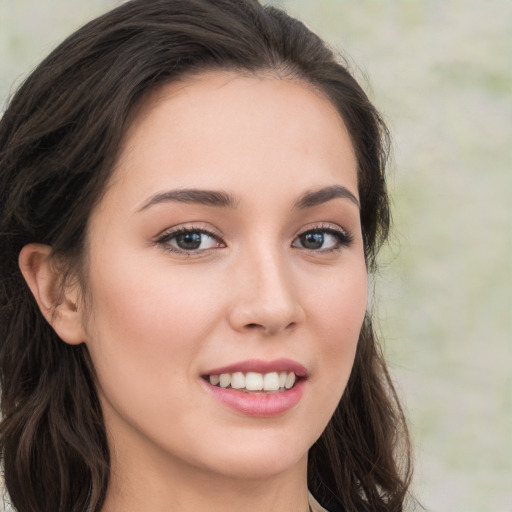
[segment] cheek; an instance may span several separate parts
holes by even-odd
[[[361,328],[365,316],[367,300],[367,274],[364,264],[357,263],[347,268],[343,273],[327,280],[315,295],[311,306],[315,312],[315,320],[311,327],[317,335],[317,360],[322,380],[332,391],[333,403],[340,399],[351,372]]]
[[[165,382],[172,376],[174,386],[179,388],[193,368],[196,356],[217,313],[211,303],[211,293],[197,294],[198,286],[205,286],[199,275],[196,282],[182,272],[165,272],[161,267],[139,264],[112,265],[96,266],[96,274],[90,278],[94,313],[88,325],[89,340],[88,345],[102,386],[110,381],[127,382],[137,388],[135,392],[142,395],[161,386],[169,386]],[[201,322],[196,321],[200,314]]]
[[[196,319],[197,311],[208,310],[210,293],[205,288],[209,280],[204,280],[199,273],[187,272],[176,268],[170,269],[164,264],[154,265],[138,258],[129,259],[125,256],[119,260],[123,265],[97,265],[96,275],[92,277],[92,295],[94,299],[93,308],[95,312],[92,323],[96,331],[101,327],[110,331],[116,337],[121,336],[127,340],[134,338],[152,343],[174,339],[179,345],[179,340],[186,338],[185,334],[189,333],[198,327]],[[197,293],[202,289],[204,293]]]
[[[151,432],[163,441],[175,437],[183,442],[183,435],[191,429],[182,427],[176,417],[185,418],[194,417],[198,408],[197,397],[190,392],[191,375],[196,379],[197,359],[218,312],[211,305],[212,293],[198,294],[198,286],[205,286],[204,280],[197,276],[197,282],[184,271],[165,272],[163,266],[138,264],[112,267],[102,266],[90,280],[94,314],[91,319],[88,346],[98,379],[98,389],[106,421],[113,431],[123,433],[127,424],[137,432]],[[200,314],[201,322],[196,321]],[[175,411],[181,412],[177,417]]]
[[[314,300],[319,322],[318,327],[323,329],[327,339],[333,342],[336,347],[345,343],[334,343],[337,338],[349,344],[357,340],[366,310],[367,298],[367,275],[365,265],[356,263],[344,269],[343,273],[326,280],[323,285],[319,287]]]

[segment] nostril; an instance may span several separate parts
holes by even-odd
[[[270,333],[276,331],[272,326],[267,326],[257,323],[249,323],[245,325],[245,329],[250,330],[257,330],[261,329],[262,331]],[[292,330],[297,326],[297,322],[291,322],[283,329],[288,331]]]

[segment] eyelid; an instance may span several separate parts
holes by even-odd
[[[318,223],[314,223],[304,226],[299,230],[295,236],[295,238],[305,233],[312,231],[323,231],[339,233],[351,238],[353,237],[350,232],[346,229],[336,224],[328,222],[322,222]]]
[[[154,242],[160,240],[171,235],[175,236],[181,232],[201,232],[211,236],[219,239],[223,238],[223,234],[218,230],[212,226],[200,222],[196,223],[192,222],[194,223],[188,224],[180,224],[173,226],[168,227],[163,230],[153,238]]]

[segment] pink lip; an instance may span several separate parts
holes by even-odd
[[[280,415],[293,408],[301,400],[307,380],[307,369],[298,362],[283,358],[269,361],[255,359],[236,363],[210,370],[200,379],[201,384],[212,396],[231,409],[244,415],[256,417],[270,417]],[[207,375],[219,375],[223,373],[230,373],[241,372],[246,373],[251,371],[263,374],[273,372],[294,372],[299,378],[291,389],[275,393],[255,392],[249,392],[228,388],[223,388],[210,384]]]
[[[281,392],[272,393],[254,392],[244,392],[239,390],[228,388],[222,388],[211,385],[207,380],[200,378],[201,384],[212,396],[231,409],[244,415],[256,417],[272,417],[282,414],[291,409],[299,402],[303,394],[307,379],[299,379],[291,389]]]
[[[268,361],[256,359],[239,362],[207,371],[204,375],[219,375],[223,373],[248,372],[255,372],[263,374],[273,372],[294,372],[299,377],[305,377],[307,373],[307,369],[299,363],[290,359],[282,358],[271,361]]]

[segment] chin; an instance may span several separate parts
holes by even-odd
[[[304,444],[304,440],[294,442],[282,441],[275,443],[262,439],[255,439],[255,441],[231,443],[223,448],[221,454],[217,449],[215,453],[209,453],[208,457],[216,461],[209,468],[217,473],[222,473],[225,477],[248,479],[264,479],[273,477],[291,470],[302,463],[307,464],[307,457],[309,445]],[[218,449],[222,446],[219,442]]]
[[[300,453],[300,457],[288,455],[284,456],[272,457],[257,455],[251,458],[247,457],[239,459],[231,462],[227,469],[225,467],[223,472],[226,477],[247,480],[263,480],[277,477],[295,469],[303,463],[307,465],[307,453]]]

